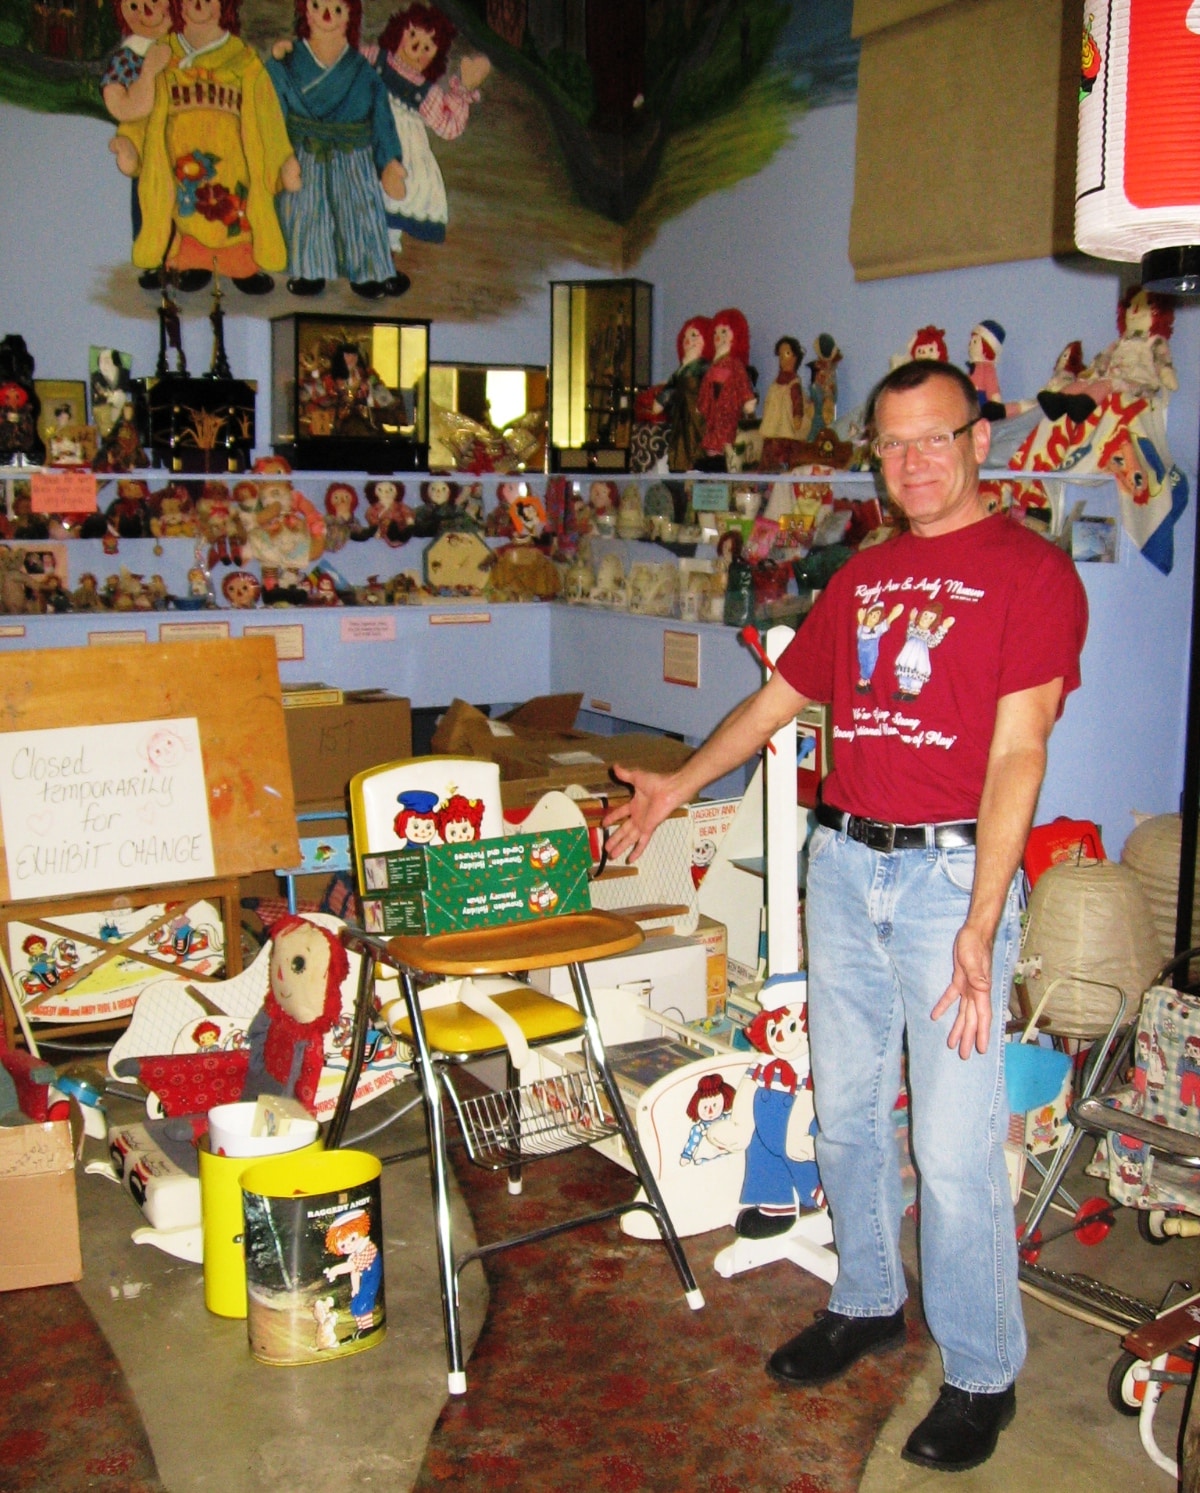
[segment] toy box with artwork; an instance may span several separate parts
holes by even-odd
[[[591,909],[589,878],[591,856],[586,829],[580,828],[508,836],[465,843],[421,846],[362,855],[363,919],[368,930],[383,934],[434,934],[529,921]]]

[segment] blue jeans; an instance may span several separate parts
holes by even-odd
[[[967,914],[975,860],[975,849],[876,852],[827,827],[818,827],[811,841],[808,872],[809,1018],[819,1169],[831,1213],[840,1267],[829,1309],[851,1316],[889,1315],[898,1309],[907,1295],[898,1244],[902,1205],[892,1110],[899,1090],[902,1043],[907,1040],[914,1159],[919,1179],[919,1231],[922,1295],[926,1319],[941,1350],[946,1383],[971,1392],[996,1392],[1013,1382],[1024,1360],[1026,1340],[1019,1299],[1014,1216],[1003,1151],[1009,1117],[1003,1081],[1003,1022],[1018,935],[1015,883],[996,935],[993,953],[992,1022],[988,1051],[964,1060],[946,1043],[958,1006],[934,1023],[929,1014],[951,980],[953,941]]]

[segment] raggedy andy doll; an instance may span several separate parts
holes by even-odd
[[[812,1096],[806,1021],[807,984],[803,975],[779,975],[767,981],[758,999],[763,1009],[746,1030],[747,1038],[762,1057],[739,1082],[733,1105],[733,1128],[743,1134],[753,1125],[748,1145],[736,1232],[743,1237],[761,1239],[784,1233],[796,1222],[800,1210],[821,1207],[824,1201],[815,1156],[816,1122]]]

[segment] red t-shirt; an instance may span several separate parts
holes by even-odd
[[[1070,557],[1047,540],[1000,514],[945,535],[924,539],[909,532],[859,553],[837,572],[777,664],[782,675],[798,692],[815,701],[832,703],[832,769],[822,789],[826,803],[866,817],[907,824],[975,819],[978,811],[999,698],[1062,677],[1064,697],[1080,683],[1079,660],[1087,629],[1087,598]]]

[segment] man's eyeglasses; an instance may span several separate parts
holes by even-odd
[[[909,447],[914,447],[920,455],[934,455],[948,451],[958,437],[978,423],[981,416],[976,416],[955,429],[948,431],[934,431],[914,439],[906,440],[886,434],[877,436],[872,443],[872,451],[879,461],[894,461],[903,457]]]

